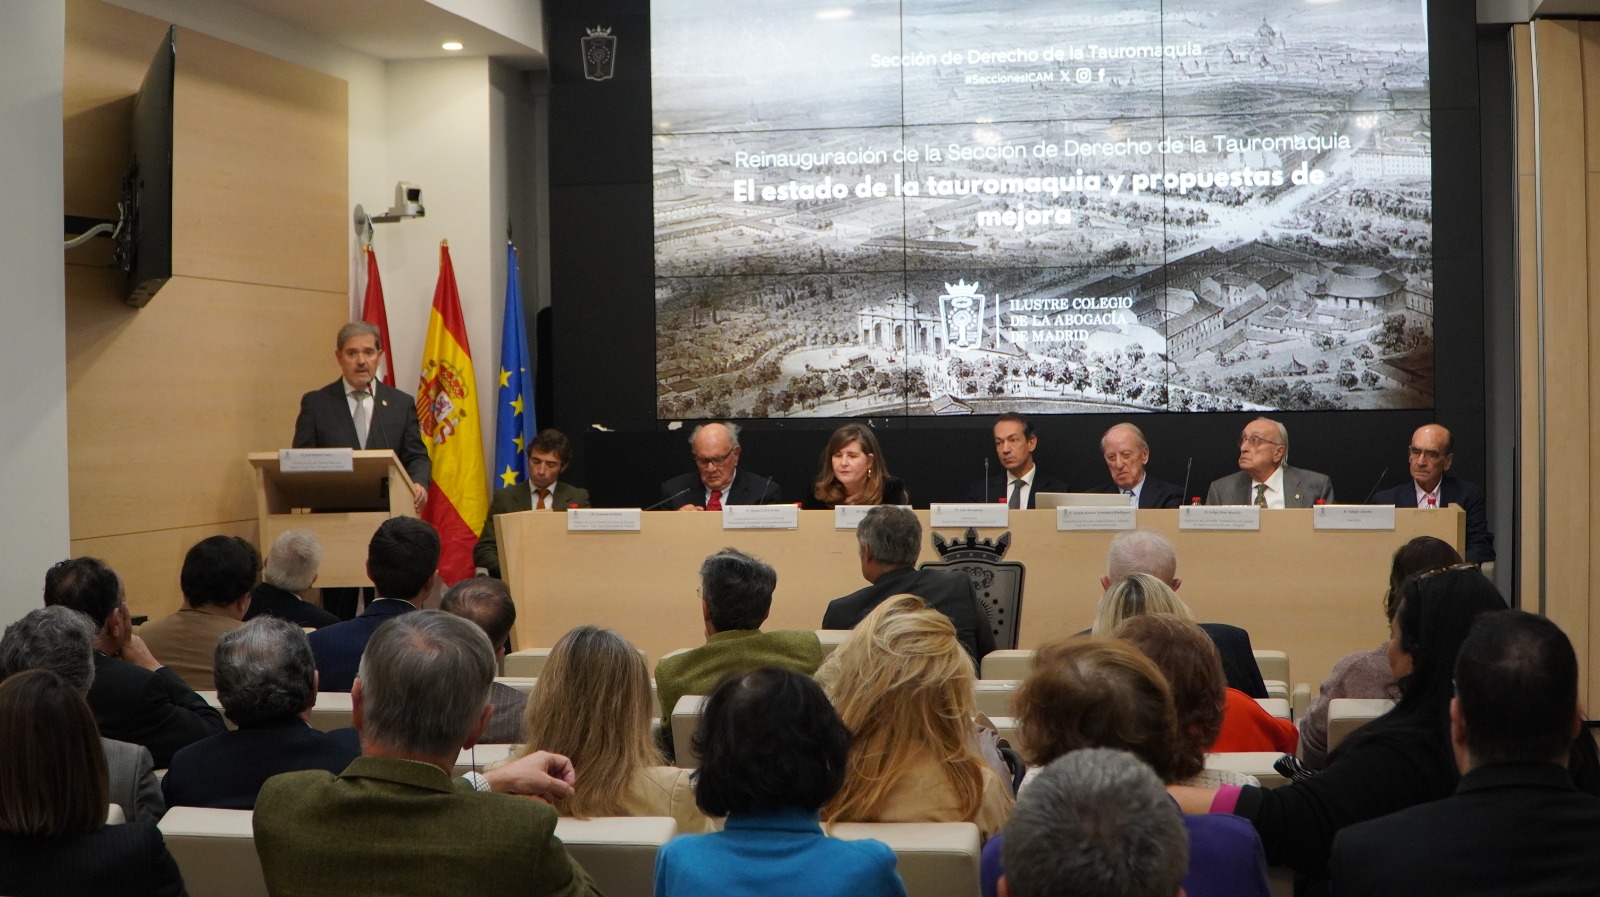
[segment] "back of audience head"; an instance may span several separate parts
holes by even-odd
[[[1123,620],[1143,614],[1166,614],[1190,620],[1190,613],[1174,590],[1155,576],[1143,573],[1133,573],[1113,583],[1102,596],[1097,606],[1096,615],[1091,631],[1095,636],[1109,636]]]
[[[275,539],[266,557],[262,573],[263,580],[269,584],[290,593],[300,594],[309,589],[316,580],[324,554],[323,548],[315,534],[309,530],[297,529],[284,532]]]
[[[0,764],[0,832],[16,836],[57,837],[89,833],[104,826],[109,805],[107,764],[96,724],[83,694],[70,682],[48,669],[24,670],[0,682],[0,754],[6,761]]]
[[[1517,762],[1556,762],[1564,765],[1581,725],[1578,697],[1578,661],[1571,642],[1556,624],[1542,617],[1520,611],[1506,610],[1480,615],[1462,646],[1453,669],[1457,700],[1451,720],[1458,744],[1466,748],[1473,766]]]
[[[496,672],[493,651],[484,632],[472,623],[442,612],[421,610],[393,617],[378,627],[361,656],[354,698],[360,708],[356,716],[364,752],[372,753],[369,744],[387,752],[436,757],[453,756],[487,724],[489,690]]]
[[[569,757],[578,776],[573,796],[557,806],[563,814],[578,816],[626,815],[623,805],[636,771],[664,763],[653,743],[650,724],[652,705],[648,668],[642,655],[627,640],[613,630],[581,625],[557,640],[527,702],[524,719],[527,744],[518,751],[521,756],[536,750],[549,751]]]
[[[187,551],[180,573],[180,586],[186,602],[191,607],[231,605],[248,595],[259,571],[259,560],[253,547],[243,539],[231,536],[212,536],[199,541]]]
[[[851,740],[850,733],[819,686],[810,679],[792,671],[769,667],[725,677],[709,696],[693,743],[702,760],[694,776],[696,803],[705,814],[715,817],[794,810],[816,812],[837,794],[846,778]]]
[[[214,656],[214,677],[219,700],[227,717],[238,727],[247,727],[294,718],[312,706],[317,694],[315,661],[305,632],[294,623],[272,616],[261,616],[248,621],[240,628],[225,634],[218,639]]]
[[[776,571],[771,565],[730,546],[708,556],[700,566],[701,594],[707,621],[714,632],[759,629],[769,614],[777,579]]]
[[[444,612],[470,620],[485,631],[498,656],[503,650],[516,623],[516,607],[508,586],[500,579],[484,576],[463,579],[445,592],[439,607]]]
[[[433,526],[417,518],[401,516],[390,518],[380,525],[369,542],[367,561],[367,573],[380,597],[411,601],[426,590],[437,570],[441,547],[439,535]]]
[[[1002,849],[1003,874],[999,893],[1013,897],[1172,897],[1179,892],[1188,869],[1189,848],[1186,828],[1159,780],[1146,765],[1131,755],[1117,750],[1091,749],[1074,752],[1053,762],[1031,782],[1013,810]]]
[[[1387,619],[1393,620],[1401,595],[1401,591],[1407,580],[1423,572],[1454,566],[1463,563],[1462,557],[1453,546],[1443,540],[1429,536],[1419,536],[1396,549],[1392,559],[1389,586],[1384,598],[1384,606]]]
[[[94,681],[93,645],[95,630],[91,621],[83,614],[62,605],[34,609],[8,626],[0,640],[0,679],[30,669],[47,669],[61,676],[86,694]]]
[[[920,555],[922,531],[920,522],[912,512],[896,506],[880,505],[869,510],[862,518],[856,532],[859,545],[877,564],[890,568],[900,568],[912,566]]]
[[[46,575],[44,601],[46,606],[63,606],[85,614],[99,631],[123,606],[123,591],[120,577],[99,558],[79,557],[61,561],[50,568]]]
[[[1163,535],[1151,530],[1140,529],[1123,533],[1114,538],[1108,550],[1106,575],[1101,580],[1102,589],[1108,589],[1115,583],[1135,573],[1150,574],[1176,591],[1182,582],[1177,576],[1177,558],[1175,545]]]
[[[1179,778],[1188,778],[1200,772],[1204,765],[1204,755],[1219,736],[1223,722],[1227,684],[1219,652],[1213,640],[1195,623],[1168,615],[1142,615],[1125,620],[1114,632],[1115,637],[1125,641],[1151,659],[1171,688],[1178,725],[1178,737],[1183,748],[1185,773]]]
[[[1153,662],[1127,643],[1113,639],[1077,637],[1048,644],[1037,649],[1030,674],[1021,684],[1013,700],[1020,732],[1019,739],[1023,758],[1032,766],[1045,766],[1061,756],[1087,748],[1100,747],[1131,751],[1169,782],[1180,781],[1199,772],[1203,762],[1185,754],[1179,737],[1171,690]]]

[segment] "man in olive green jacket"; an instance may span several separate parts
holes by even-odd
[[[419,611],[384,622],[367,645],[352,693],[354,719],[364,753],[337,777],[325,771],[296,772],[270,778],[259,794],[254,817],[255,841],[269,892],[275,897],[468,894],[579,897],[599,894],[590,878],[554,836],[557,813],[543,801],[486,792],[492,784],[482,777],[451,778],[459,749],[473,745],[491,717],[487,698],[494,673],[493,653],[484,632],[469,621],[436,611]],[[545,753],[511,790],[554,798],[571,794],[572,768],[567,759]]]

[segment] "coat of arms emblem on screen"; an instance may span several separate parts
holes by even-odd
[[[967,284],[962,278],[956,285],[944,284],[946,292],[939,297],[942,324],[944,331],[946,345],[956,349],[975,349],[981,345],[983,323],[986,305],[986,297],[977,291],[980,287],[979,283]]]
[[[611,27],[595,27],[587,30],[587,35],[581,39],[585,78],[590,80],[603,81],[613,78],[616,53],[617,37],[611,33]]]

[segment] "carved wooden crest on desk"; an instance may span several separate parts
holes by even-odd
[[[946,568],[966,574],[972,581],[975,593],[994,634],[996,648],[1007,649],[1015,647],[1017,642],[1025,572],[1025,565],[1020,562],[1002,560],[1011,544],[1011,533],[1007,530],[997,539],[979,539],[976,529],[968,528],[961,539],[947,539],[936,532],[931,533],[931,541],[943,560],[923,564],[922,568]]]

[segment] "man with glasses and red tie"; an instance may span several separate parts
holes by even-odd
[[[1239,441],[1238,472],[1215,480],[1210,485],[1206,501],[1207,505],[1255,505],[1264,509],[1309,508],[1318,503],[1334,503],[1332,481],[1324,474],[1287,466],[1288,441],[1287,430],[1280,422],[1261,416],[1245,426]]]
[[[1471,563],[1481,564],[1495,561],[1493,536],[1488,527],[1484,492],[1479,486],[1448,474],[1453,460],[1453,438],[1445,427],[1429,423],[1415,430],[1409,446],[1409,481],[1374,495],[1372,504],[1391,504],[1397,507],[1431,509],[1460,505],[1465,514],[1466,543],[1465,560]]]
[[[697,472],[682,475],[662,483],[661,499],[655,507],[671,510],[688,511],[704,510],[719,511],[726,505],[778,504],[783,502],[780,489],[772,479],[752,473],[739,471],[740,448],[737,425],[725,421],[698,425],[692,432],[689,441]]]
[[[568,438],[559,430],[548,428],[539,432],[528,446],[528,478],[522,482],[496,489],[491,500],[489,514],[473,553],[475,566],[498,579],[501,575],[493,518],[501,514],[523,511],[565,511],[570,507],[589,508],[590,498],[587,490],[558,480],[570,464],[571,448]]]

